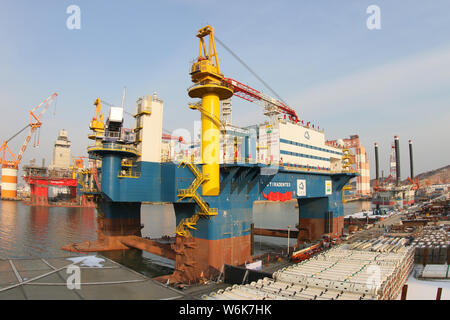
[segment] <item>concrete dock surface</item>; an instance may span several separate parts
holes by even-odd
[[[83,262],[83,256],[76,256],[52,258],[0,260],[0,300],[144,300],[161,299],[166,300],[179,299],[184,296],[177,291],[102,256],[90,255],[99,263],[95,266],[90,265]],[[76,282],[73,277],[76,273],[73,269],[73,265],[79,266],[79,289],[73,287]],[[70,261],[69,258],[76,258]],[[72,285],[72,290],[68,284]]]

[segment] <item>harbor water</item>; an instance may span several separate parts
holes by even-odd
[[[19,201],[6,201],[0,201],[0,259],[29,258],[44,258],[64,256],[68,254],[60,248],[72,242],[76,243],[97,239],[97,214],[95,208],[46,207],[28,206]],[[255,203],[253,213],[253,220],[255,227],[289,229],[294,229],[298,221],[298,209],[294,200],[286,202],[265,202]],[[103,252],[101,254],[136,271],[151,277],[171,273],[173,269],[173,261],[142,251],[131,249],[131,250]],[[144,226],[142,230],[142,237],[159,238],[166,235],[174,237],[175,223],[175,217],[173,206],[169,204],[143,204],[141,211],[141,221]],[[269,251],[287,250],[288,239],[259,236],[254,236],[254,254],[259,254]],[[364,201],[356,201],[344,204],[345,215],[370,209],[370,202]],[[294,246],[297,239],[290,239],[289,244]]]

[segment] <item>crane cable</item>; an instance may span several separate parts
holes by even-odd
[[[214,37],[217,42],[227,51],[239,62],[252,74],[269,90],[282,102],[286,105],[288,105],[275,90],[270,87],[258,74],[254,71],[236,54],[228,47],[215,35]]]
[[[33,147],[35,148],[37,145],[36,140],[37,142],[37,137],[36,139],[37,135],[33,135]]]
[[[56,115],[56,109],[58,96],[56,96],[55,99],[54,110],[53,115]]]
[[[26,126],[16,133],[11,137],[10,138],[6,140],[6,143],[10,142],[13,139],[21,133],[26,129],[31,126],[29,125],[31,124],[27,124]],[[58,96],[56,96],[55,99],[55,105],[54,114],[56,113],[56,109],[57,99]]]
[[[27,125],[22,129],[15,134],[6,141],[7,144],[9,141],[10,141],[26,129],[31,125],[29,124]]]
[[[115,107],[116,105],[110,103],[102,99],[101,101],[103,101],[101,102],[111,107]],[[125,104],[123,107],[124,113],[132,117],[133,117],[135,116],[131,113],[125,110]]]
[[[40,139],[40,127],[38,127],[37,131],[38,129],[37,136],[37,147],[39,147]]]

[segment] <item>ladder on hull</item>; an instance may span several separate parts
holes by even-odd
[[[183,218],[177,226],[175,231],[177,235],[184,237],[190,237],[191,235],[188,229],[192,229],[196,230],[195,226],[201,215],[202,216],[207,217],[214,216],[218,214],[218,210],[215,208],[210,208],[207,202],[197,193],[197,189],[208,179],[199,169],[195,164],[189,161],[182,161],[179,166],[188,166],[194,175],[195,179],[187,189],[182,189],[178,190],[178,202],[186,198],[190,198],[195,201],[199,208],[199,211],[189,218]]]

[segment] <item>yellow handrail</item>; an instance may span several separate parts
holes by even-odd
[[[179,166],[183,165],[185,166],[187,165],[194,175],[195,179],[187,189],[178,189],[178,202],[186,198],[192,198],[196,202],[200,209],[199,212],[195,213],[192,217],[181,220],[176,229],[176,234],[185,237],[190,237],[191,235],[187,228],[192,229],[197,229],[193,226],[195,226],[200,216],[213,216],[218,214],[218,210],[214,208],[210,208],[209,206],[196,191],[204,181],[208,180],[201,172],[196,165],[189,161],[180,162]]]

